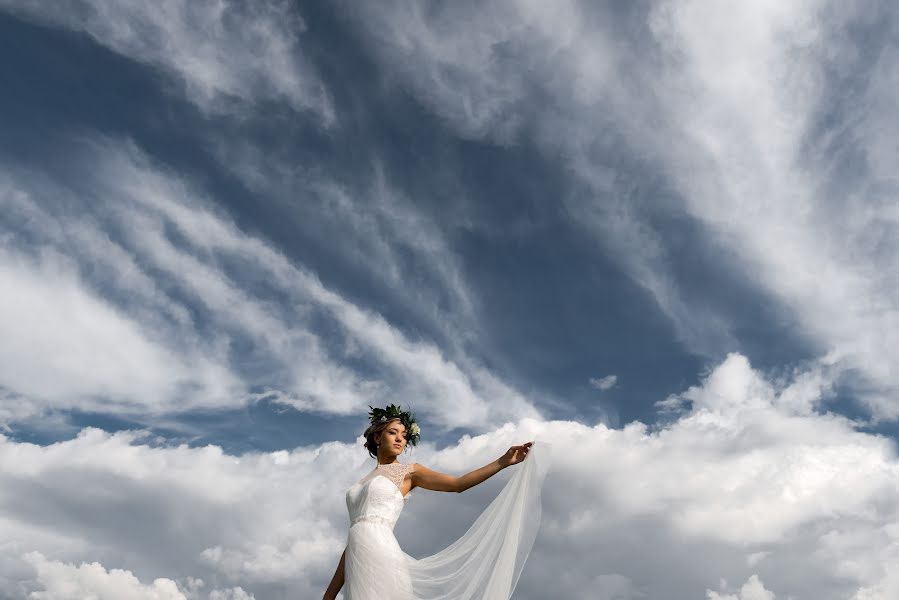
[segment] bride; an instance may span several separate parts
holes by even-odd
[[[342,587],[345,600],[509,600],[534,541],[540,519],[540,490],[547,466],[543,451],[547,444],[530,442],[512,447],[500,458],[478,469],[458,477],[432,470],[418,463],[404,464],[397,460],[408,444],[415,446],[420,439],[420,429],[411,413],[392,404],[384,409],[372,408],[370,415],[371,423],[365,433],[365,446],[371,456],[377,459],[377,467],[347,490],[346,499],[351,523],[346,546],[323,600],[334,600]],[[505,468],[522,462],[531,457],[519,467],[495,499],[482,513],[467,532],[454,543],[432,556],[416,559],[402,551],[393,533],[393,529],[410,491],[417,487],[442,492],[462,492],[481,483]]]

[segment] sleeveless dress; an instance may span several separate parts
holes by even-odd
[[[379,466],[347,490],[346,499],[351,524],[347,540],[343,593],[346,600],[509,600],[535,539],[540,520],[540,490],[548,465],[548,443],[534,443],[525,461],[511,467],[514,472],[494,501],[485,509],[466,533],[454,543],[434,555],[417,559],[403,552],[392,531],[407,500],[400,491],[404,479],[412,473],[413,465],[398,463]]]

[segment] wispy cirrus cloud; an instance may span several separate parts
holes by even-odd
[[[199,190],[184,179],[154,164],[133,145],[99,137],[74,142],[88,178],[55,181],[31,170],[7,165],[2,200],[8,216],[2,274],[17,293],[8,296],[3,328],[22,344],[14,348],[2,385],[11,392],[28,396],[36,407],[156,413],[202,407],[234,407],[264,396],[302,409],[345,415],[388,398],[410,403],[440,426],[484,428],[491,422],[538,414],[523,396],[474,360],[458,362],[429,341],[412,339],[376,312],[343,298],[303,265],[295,264],[261,238],[245,234]],[[34,323],[45,323],[44,336],[30,336]]]
[[[415,318],[441,336],[445,345],[461,349],[467,340],[475,342],[480,319],[477,295],[467,282],[459,259],[447,238],[447,232],[420,206],[429,199],[411,198],[393,183],[387,167],[375,156],[351,178],[339,173],[328,173],[320,166],[298,163],[289,152],[268,149],[246,140],[238,141],[229,136],[211,134],[210,144],[218,160],[254,194],[266,198],[267,202],[305,243],[311,245],[390,299],[392,304],[402,307],[403,313]]]
[[[893,178],[869,168],[848,174],[833,159],[846,150],[826,138],[854,130],[863,133],[854,116],[835,113],[835,105],[842,101],[842,90],[831,88],[854,66],[833,64],[831,42],[862,15],[818,2],[786,8],[776,3],[756,6],[740,15],[706,10],[687,2],[680,10],[658,12],[657,32],[684,53],[688,94],[670,103],[694,152],[670,156],[669,163],[689,211],[737,251],[750,276],[790,308],[804,332],[847,368],[859,372],[876,391],[862,396],[877,416],[898,417],[896,365],[889,349],[899,341],[896,271],[891,266],[899,238],[895,212],[874,192]],[[896,115],[870,102],[863,119],[894,128]],[[877,160],[887,159],[875,144],[863,137],[850,145]],[[814,134],[817,119],[837,119],[837,123]],[[840,53],[848,56],[860,50],[841,41]],[[724,34],[730,51],[721,54],[717,41]],[[864,97],[877,93],[870,88],[858,90]],[[833,80],[826,77],[830,68],[838,72]]]
[[[883,140],[898,122],[883,100],[897,52],[892,40],[885,43],[873,68],[878,74],[850,87],[843,85],[861,65],[845,57],[867,56],[864,39],[846,33],[852,27],[874,27],[870,12],[883,15],[880,26],[895,31],[895,18],[886,7],[850,8],[827,2],[755,3],[732,10],[710,3],[687,0],[617,9],[567,1],[549,11],[538,2],[486,8],[473,2],[434,7],[396,1],[371,11],[346,11],[380,59],[381,66],[462,135],[502,143],[535,144],[568,167],[584,189],[566,200],[572,215],[595,235],[599,244],[651,293],[689,347],[712,357],[740,345],[739,327],[726,300],[713,300],[720,289],[748,284],[794,334],[837,361],[857,381],[856,392],[876,417],[899,417],[895,355],[899,290],[892,264],[898,236],[895,212],[883,191],[896,188],[887,165],[895,163],[895,149]],[[674,223],[686,220],[720,284],[686,280],[681,274],[693,267],[680,265],[684,241],[657,223]],[[867,162],[859,169],[848,169],[838,157],[862,154]]]
[[[335,113],[328,92],[315,69],[302,53],[299,40],[305,27],[302,17],[289,2],[278,0],[255,3],[251,6],[228,0],[210,3],[185,0],[167,0],[150,4],[134,1],[112,3],[94,0],[71,0],[51,5],[17,0],[2,0],[0,7],[22,18],[87,34],[100,44],[128,58],[158,69],[175,80],[189,99],[204,111],[214,113],[245,113],[255,102],[280,101],[298,111],[311,111],[325,125],[334,123]]]
[[[6,290],[0,303],[2,335],[5,341],[0,378],[4,387],[28,399],[28,411],[23,402],[9,396],[8,415],[14,418],[41,411],[41,407],[65,405],[86,410],[100,410],[108,404],[175,409],[179,404],[179,386],[197,384],[200,397],[215,405],[238,383],[228,370],[189,351],[180,357],[173,356],[164,345],[142,326],[96,295],[79,280],[76,269],[68,257],[58,252],[46,251],[36,258],[4,252],[0,260],[0,277]],[[184,401],[183,407],[191,406],[192,402]]]

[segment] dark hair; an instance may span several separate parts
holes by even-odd
[[[378,445],[377,442],[384,430],[392,423],[397,421],[401,422],[401,419],[397,418],[393,418],[386,421],[373,423],[365,430],[364,435],[366,439],[364,445],[371,457],[376,457]]]

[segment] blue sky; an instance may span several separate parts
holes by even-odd
[[[671,545],[716,555],[701,539],[760,504],[747,501],[720,522],[706,492],[733,474],[774,491],[767,512],[809,481],[840,487],[840,456],[853,456],[878,474],[851,507],[800,506],[765,538],[747,542],[740,527],[714,543],[778,545],[787,563],[816,543],[822,560],[795,566],[805,579],[763,561],[778,550],[760,546],[716,572],[640,574],[623,563],[602,571],[583,557],[564,585],[573,598],[589,584],[613,598],[654,597],[653,590],[713,598],[822,597],[818,584],[840,597],[885,598],[898,583],[882,572],[895,557],[895,516],[899,309],[896,117],[896,15],[890,6],[818,2],[745,4],[732,9],[706,2],[540,3],[213,3],[66,2],[45,7],[9,0],[0,3],[0,262],[1,302],[0,411],[8,456],[32,453],[43,466],[30,484],[40,490],[65,456],[123,490],[140,489],[131,466],[93,463],[106,447],[166,467],[146,480],[149,487],[181,486],[204,467],[228,481],[283,476],[262,469],[238,475],[207,460],[296,466],[299,480],[326,464],[352,475],[365,465],[356,445],[370,404],[400,403],[417,411],[427,444],[414,459],[457,470],[478,466],[520,435],[555,436],[645,459],[620,462],[637,473],[679,473],[664,456],[723,473],[684,495],[680,513],[660,480],[653,508],[614,515],[646,519],[613,532],[636,558],[647,553],[636,540],[656,520],[671,527]],[[162,577],[172,598],[276,598],[326,582],[340,547],[340,493],[312,542],[276,541],[245,498],[220,510],[259,534],[258,546],[214,537],[215,525],[123,549],[111,542],[92,553],[78,546],[89,530],[72,525],[61,552],[50,512],[21,513],[9,503],[15,570],[1,574],[10,594],[44,590],[53,599],[54,577],[80,579],[85,563],[133,572],[136,595]],[[828,515],[885,534],[866,569],[834,568],[852,549],[811,533]],[[584,506],[611,503],[616,491],[575,486],[570,505],[549,498],[551,528],[532,562],[551,566],[553,539]],[[793,484],[748,466],[763,452],[788,456],[797,451]],[[584,450],[558,459],[558,486],[582,473],[603,459]],[[58,511],[100,515],[68,485],[59,485]],[[149,532],[190,506],[178,502],[137,528]],[[537,565],[522,581],[522,597],[543,597]],[[173,546],[191,547],[181,568],[163,559]],[[301,528],[291,510],[314,511],[314,505],[284,506],[277,515]],[[440,505],[429,498],[409,521],[419,523]],[[586,545],[581,556],[603,556],[609,550]],[[701,425],[711,421],[730,433],[722,437]],[[841,580],[809,583],[836,569]],[[489,490],[465,505],[473,515]],[[839,475],[816,479],[815,466]],[[186,479],[166,480],[168,467]]]

